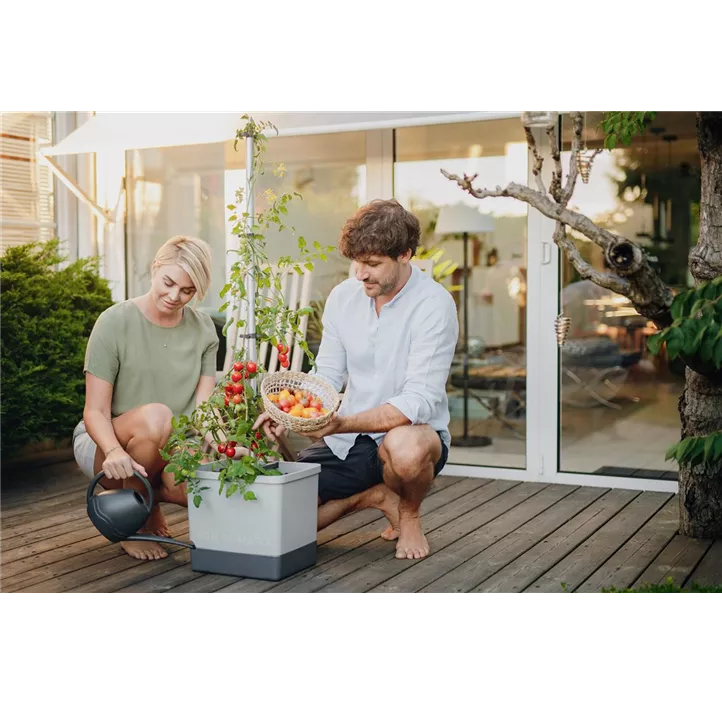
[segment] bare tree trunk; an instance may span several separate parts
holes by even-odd
[[[690,270],[698,284],[722,275],[722,112],[702,112],[697,114],[697,127],[701,161],[700,229],[698,242],[689,255]],[[681,465],[679,475],[680,531],[685,535],[693,537],[722,538],[722,464],[704,463],[693,467]],[[703,376],[688,368],[686,372],[686,387],[680,400],[679,409],[682,427],[682,437],[706,435],[722,429],[722,383]]]

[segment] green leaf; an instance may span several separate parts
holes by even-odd
[[[705,362],[709,362],[713,359],[714,351],[718,339],[719,327],[716,323],[713,322],[703,330],[703,340],[700,346],[700,355]]]
[[[684,314],[685,305],[692,295],[694,291],[687,291],[675,297],[671,307],[671,313],[674,320],[681,318]]]
[[[680,463],[684,462],[684,458],[688,451],[691,441],[692,443],[693,438],[687,437],[680,442],[677,446],[676,452],[674,456],[676,460]]]
[[[689,314],[690,316],[694,316],[706,303],[706,300],[700,299],[695,296],[694,303]]]
[[[705,462],[710,460],[713,453],[714,447],[715,442],[719,436],[718,434],[712,434],[706,437],[704,444],[704,452],[703,459]]]
[[[199,507],[202,501],[202,497],[199,494],[195,495],[193,499],[193,503],[196,508],[200,508]]]
[[[607,145],[606,143],[607,148],[611,150],[615,148],[617,143],[617,136],[616,134],[612,134],[608,136],[607,141]]]
[[[651,354],[655,356],[659,354],[661,347],[664,341],[663,332],[658,332],[650,337],[648,341],[648,348]]]
[[[254,493],[255,492],[249,491],[248,491],[244,493],[243,498],[247,501],[252,501],[257,500],[257,498]]]
[[[716,368],[722,367],[722,338],[718,338],[715,344],[712,356],[712,360]]]
[[[710,458],[711,461],[719,461],[722,456],[722,433],[718,432],[713,434],[714,439],[713,448]]]
[[[685,334],[678,328],[671,328],[666,335],[667,350],[670,360],[674,360],[681,352],[685,341]]]
[[[665,456],[665,461],[668,461],[674,459],[676,460],[678,451],[681,443],[677,443],[669,448]]]

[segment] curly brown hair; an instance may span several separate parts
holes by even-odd
[[[416,253],[420,240],[420,224],[418,218],[399,204],[394,198],[390,200],[375,200],[362,207],[346,221],[339,240],[339,252],[349,260],[358,260],[372,255],[385,256],[395,259],[411,250],[412,256]]]

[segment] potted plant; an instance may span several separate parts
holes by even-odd
[[[288,368],[287,352],[296,341],[315,364],[300,328],[301,318],[311,313],[311,309],[290,310],[283,299],[281,279],[284,269],[313,269],[315,259],[325,259],[328,248],[314,241],[312,249],[293,229],[282,224],[289,203],[299,194],[277,194],[270,189],[264,191],[265,208],[255,216],[255,184],[264,171],[265,132],[274,126],[243,115],[244,126],[237,131],[234,149],[245,139],[247,155],[246,188],[237,190],[234,203],[227,205],[237,243],[228,283],[221,292],[221,312],[229,311],[223,334],[233,325],[239,328],[232,366],[217,385],[210,399],[196,408],[192,415],[173,419],[173,432],[161,455],[169,462],[165,471],[174,473],[176,484],[186,483],[189,500],[190,537],[196,547],[191,553],[192,570],[263,579],[280,579],[316,563],[316,530],[318,465],[285,461],[262,433],[251,428],[263,408],[259,382],[265,371],[255,352],[264,341],[277,347],[281,367]],[[271,227],[295,237],[299,256],[284,257],[272,266],[265,252],[266,234]],[[250,454],[234,459],[235,447],[246,447]],[[273,175],[281,175],[285,168],[279,164]]]

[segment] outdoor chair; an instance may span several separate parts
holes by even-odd
[[[282,293],[285,303],[290,309],[295,311],[308,306],[310,302],[313,272],[306,270],[300,276],[297,271],[284,268],[281,275]],[[233,349],[239,334],[243,334],[245,328],[232,324],[227,331],[226,353],[222,371],[216,374],[219,381],[230,369],[233,363]],[[257,353],[257,360],[259,364],[265,366],[269,373],[273,373],[279,370],[278,355],[278,350],[264,341],[259,347]],[[289,351],[289,371],[301,371],[304,353],[297,340]],[[261,297],[268,301],[269,306],[275,305],[278,293],[276,290],[263,289],[260,293]],[[304,315],[300,321],[300,328],[305,341],[308,318]],[[243,301],[237,314],[241,319],[245,319],[247,307]],[[285,343],[289,345],[293,341],[290,331]],[[281,270],[275,265],[272,270],[274,276]]]

